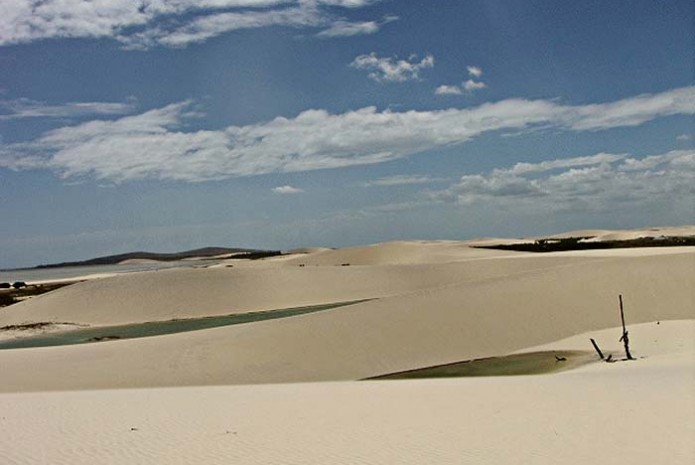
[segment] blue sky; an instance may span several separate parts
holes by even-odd
[[[0,269],[136,250],[171,251],[210,245],[280,248],[315,245],[342,246],[398,239],[464,239],[479,236],[519,236],[588,228],[622,228],[691,223],[695,220],[693,118],[695,113],[693,4],[689,1],[631,2],[332,0],[160,0],[152,1],[0,0],[0,202],[2,206]]]

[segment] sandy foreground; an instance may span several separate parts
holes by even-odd
[[[536,254],[471,248],[480,242],[428,241],[395,242],[337,250],[305,249],[288,256],[252,262],[229,261],[214,268],[167,270],[127,274],[82,282],[0,310],[0,326],[51,322],[90,328],[114,325],[231,314],[367,299],[366,301],[301,316],[159,336],[66,346],[0,350],[0,463],[588,463],[694,463],[695,450],[695,247],[624,249]],[[546,375],[394,381],[355,381],[359,379],[420,368],[508,354],[561,349],[594,353],[588,338],[595,338],[605,352],[622,357],[617,295],[623,294],[635,361],[610,363],[596,361],[582,367]],[[593,231],[609,239],[641,237],[644,232]],[[681,235],[695,234],[695,227],[672,228]]]
[[[0,394],[0,462],[7,464],[182,463],[297,464],[382,464],[387,463],[410,464],[584,463],[691,464],[695,458],[695,392],[695,323],[691,320],[642,324],[631,328],[638,361],[608,364],[599,362],[574,370],[550,375],[398,381],[385,381],[80,391]],[[620,355],[620,344],[614,343],[619,327],[590,334],[603,342],[606,349]],[[573,347],[584,345],[586,334],[550,346]]]

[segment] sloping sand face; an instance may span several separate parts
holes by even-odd
[[[534,256],[535,260],[519,261],[512,258],[528,255],[522,254],[472,249],[473,259],[440,263],[384,264],[361,266],[324,265],[301,266],[283,261],[272,261],[231,268],[197,269],[179,269],[127,274],[75,284],[56,292],[36,297],[0,313],[0,327],[31,322],[63,321],[89,325],[110,325],[206,316],[322,304],[409,294],[455,284],[501,277],[581,262],[583,257],[562,258]],[[377,255],[381,254],[379,247],[373,247]],[[362,256],[364,252],[360,250],[355,255]]]
[[[361,273],[342,267],[318,267],[312,277],[321,282],[336,280],[343,272],[343,282],[366,284],[389,282],[392,287],[376,300],[296,317],[157,337],[72,346],[0,351],[0,362],[7,375],[0,386],[5,391],[226,384],[275,383],[310,381],[354,380],[418,368],[504,354],[589,331],[613,326],[618,323],[617,294],[624,294],[629,324],[661,320],[695,318],[694,296],[691,282],[695,272],[695,255],[690,251],[661,254],[645,248],[641,254],[596,259],[539,257],[535,255],[522,258],[478,260],[437,266],[429,270],[392,267],[390,272],[414,275],[401,281],[378,277],[383,268],[365,266]],[[99,312],[88,313],[90,321],[103,321]],[[277,275],[286,278],[308,270],[301,269]],[[250,280],[247,285],[262,288],[263,281]],[[395,283],[406,284],[408,291],[397,292]],[[306,284],[295,295],[311,295]],[[263,276],[260,270],[247,276]],[[418,281],[422,287],[407,287]],[[150,276],[167,276],[163,271]],[[94,284],[109,284],[106,279]],[[333,296],[336,288],[327,287]]]

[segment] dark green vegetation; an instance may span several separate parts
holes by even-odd
[[[252,260],[256,260],[276,256],[281,256],[283,252],[279,251],[254,251],[250,252],[244,252],[231,254],[227,256],[217,258],[221,259],[233,259]]]
[[[425,378],[460,377],[498,376],[527,375],[549,373],[577,367],[598,360],[593,353],[586,351],[543,351],[471,360],[411,370],[372,377],[367,379],[372,380],[418,379]]]
[[[183,332],[283,318],[332,309],[370,300],[347,301],[329,304],[236,314],[155,322],[81,329],[3,341],[0,341],[0,349],[11,349],[79,344],[93,342],[154,336]],[[34,329],[53,324],[51,323],[33,323],[28,325],[16,325],[0,327],[0,331],[5,330],[17,330]]]
[[[40,265],[31,269],[38,269],[68,267],[118,264],[126,260],[133,259],[144,259],[168,262],[169,261],[176,261],[194,257],[216,257],[222,255],[227,255],[223,258],[242,258],[250,259],[261,258],[265,256],[281,255],[280,251],[271,251],[252,249],[231,248],[217,247],[208,247],[181,252],[171,253],[135,252],[100,257],[82,261],[66,262]]]
[[[0,289],[0,307],[5,307],[18,302],[24,299],[49,292],[74,283],[75,282],[58,282],[60,283],[44,284],[37,284],[31,285],[18,289],[11,288],[9,289]]]
[[[541,239],[531,243],[522,243],[501,245],[479,246],[475,248],[533,252],[552,252],[578,250],[607,249],[649,247],[695,246],[695,236],[682,237],[672,236],[668,236],[653,238],[649,237],[626,240],[588,242],[582,241],[591,237],[576,237],[560,239]]]

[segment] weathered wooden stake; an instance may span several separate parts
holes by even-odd
[[[630,352],[629,347],[629,339],[628,332],[625,325],[624,313],[623,306],[622,295],[619,295],[620,313],[621,317],[622,329],[622,337],[618,340],[623,342],[626,355],[628,360],[634,360]]]
[[[597,344],[593,338],[590,338],[590,340],[594,348],[598,354],[601,360],[604,360],[604,355]]]

